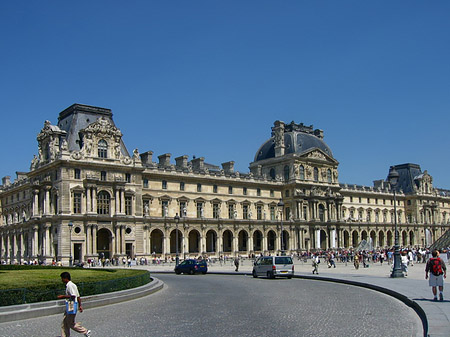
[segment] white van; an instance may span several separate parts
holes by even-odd
[[[268,278],[282,277],[286,277],[290,279],[294,274],[294,265],[291,256],[264,256],[259,258],[255,261],[252,274],[255,279],[259,276],[264,276]]]

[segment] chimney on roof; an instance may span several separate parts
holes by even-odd
[[[204,157],[202,157],[198,158],[192,159],[192,167],[194,171],[203,171],[204,169]]]
[[[152,159],[153,151],[147,151],[147,152],[140,154],[141,161],[143,165],[147,165],[152,164]]]
[[[171,166],[170,165],[170,160],[171,154],[169,153],[168,153],[158,156],[159,161],[159,165],[165,167]]]
[[[234,173],[234,166],[235,162],[234,161],[230,161],[228,162],[222,163],[222,167],[225,173],[226,174],[230,174]]]
[[[175,158],[176,163],[176,167],[183,168],[187,168],[187,166],[188,160],[187,162],[188,156],[186,155],[185,155]]]
[[[11,178],[10,176],[6,176],[2,178],[2,182],[3,186],[9,186],[11,183]]]

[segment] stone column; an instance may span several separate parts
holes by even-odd
[[[96,225],[92,225],[92,254],[93,256],[97,256],[98,255],[97,248],[97,232],[98,226]]]
[[[331,242],[331,248],[336,248],[336,228],[332,227],[330,230]]]
[[[113,228],[113,232],[111,241],[112,245],[111,249],[112,255],[111,257],[115,257],[113,256],[118,255],[117,253],[116,246],[117,248],[116,244],[116,241],[117,235],[115,234],[117,229]]]
[[[281,231],[282,230],[278,231],[275,242],[275,246],[274,249],[276,252],[281,250],[282,249],[281,244]]]
[[[44,228],[44,234],[45,238],[44,243],[44,254],[45,258],[51,257],[50,256],[50,225],[45,225]]]
[[[123,188],[120,192],[120,198],[121,196],[120,203],[120,213],[123,214],[125,213],[125,196]]]
[[[44,215],[49,215],[50,213],[50,192],[49,187],[45,187],[44,198]]]
[[[85,228],[86,228],[86,255],[89,256],[91,255],[92,244],[91,241],[92,230],[91,229],[91,225],[87,224]]]
[[[238,236],[233,233],[232,246],[232,252],[230,252],[236,256],[237,254],[238,256],[239,251],[238,246]]]
[[[315,230],[316,242],[316,247],[314,248],[318,249],[321,249],[320,240],[321,242],[320,237],[320,228],[316,228]]]
[[[85,193],[82,192],[81,195],[81,214],[85,214],[86,212],[86,198]]]
[[[116,188],[115,195],[115,215],[120,214],[120,191],[117,189]]]
[[[97,190],[94,186],[92,193],[93,193],[92,200],[92,211],[93,213],[97,213]]]
[[[254,251],[254,250],[253,233],[249,234],[247,242],[247,253],[253,253]]]
[[[219,253],[220,256],[221,252],[223,255],[223,233],[220,229],[217,236],[218,245],[216,249]]]
[[[86,204],[87,212],[85,213],[90,213],[92,209],[91,204],[91,191],[90,187],[87,187],[86,190]]]
[[[267,237],[264,232],[262,238],[262,249],[264,255],[268,250],[267,239]]]
[[[33,217],[37,217],[39,213],[39,190],[35,189],[37,190],[33,190],[33,194],[32,211],[32,215]]]
[[[126,253],[125,238],[125,226],[123,225],[121,225],[120,230],[121,236],[120,234],[121,240],[121,253],[124,254]]]
[[[24,237],[24,233],[22,229],[21,228],[19,235],[19,240],[20,248],[19,252],[20,258],[20,262],[21,264],[24,259],[24,244],[25,246]]]
[[[135,206],[135,197],[134,194],[131,198],[131,215],[133,216],[137,215],[134,213],[136,213]]]
[[[37,258],[38,252],[38,246],[39,242],[38,235],[38,228],[39,227],[35,226],[33,228],[33,242],[32,240],[33,248],[33,258]]]

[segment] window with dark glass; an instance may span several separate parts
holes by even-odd
[[[247,195],[247,189],[245,186],[243,189],[243,195]]]
[[[229,219],[233,219],[234,217],[234,206],[235,205],[232,204],[228,205],[228,217]]]
[[[149,187],[149,183],[148,179],[144,178],[143,181],[143,186],[144,188],[148,188]]]
[[[261,189],[259,188],[257,188],[257,196],[261,196]]]
[[[102,139],[98,143],[98,157],[103,158],[108,158],[108,152],[107,154],[108,149],[108,145],[106,141]]]
[[[131,174],[127,173],[125,175],[125,180],[127,183],[131,183]]]
[[[101,171],[101,181],[106,181],[106,171]]]
[[[82,198],[82,194],[78,192],[75,192],[73,196],[73,213],[77,214],[81,213]]]
[[[288,165],[287,165],[285,166],[284,167],[284,180],[287,181],[288,181],[290,177],[289,176],[290,170]]]
[[[202,186],[199,182],[197,185],[197,192],[201,192],[202,190]]]
[[[318,182],[319,180],[319,174],[318,169],[316,166],[314,169],[314,181]]]
[[[219,205],[218,203],[214,203],[213,206],[213,218],[218,219],[219,217]]]
[[[180,205],[179,209],[179,213],[177,213],[181,216],[179,217],[183,217],[186,216],[185,212],[187,212],[186,206],[186,202],[185,201],[181,201],[179,205]]]
[[[270,218],[272,221],[275,220],[275,206],[270,206]]]
[[[80,169],[74,169],[74,179],[81,179],[81,173]]]
[[[248,219],[248,214],[249,206],[247,205],[243,205],[243,219]]]
[[[234,187],[230,186],[228,188],[228,194],[233,194],[233,188]]]
[[[105,191],[102,191],[98,193],[97,198],[97,213],[103,215],[108,215],[110,212],[110,197],[109,193]]]
[[[125,214],[128,215],[132,215],[132,197],[130,196],[126,196],[125,199]]]
[[[257,220],[262,220],[262,207],[261,205],[257,205],[256,209],[257,211]]]
[[[300,180],[305,180],[305,170],[303,165],[300,165],[299,170]]]
[[[218,186],[217,185],[213,185],[213,193],[218,193]]]
[[[274,190],[270,190],[270,197],[274,197]]]
[[[197,205],[197,218],[201,218],[204,217],[203,206],[203,202],[198,202]]]
[[[327,172],[327,179],[328,183],[332,183],[332,174],[330,169],[328,169]]]
[[[164,180],[162,182],[162,189],[167,189],[167,182],[168,181]]]
[[[275,169],[273,168],[271,168],[269,174],[271,179],[275,179]]]

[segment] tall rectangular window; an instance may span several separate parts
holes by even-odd
[[[149,183],[148,179],[144,178],[143,181],[143,186],[144,188],[148,188],[149,187]]]
[[[218,193],[218,186],[217,185],[213,185],[213,193]]]
[[[228,188],[228,194],[233,194],[233,188],[234,187],[230,186]]]
[[[308,220],[307,217],[307,206],[303,206],[303,218],[304,220]]]
[[[203,202],[198,202],[197,205],[197,218],[202,218],[204,217]]]
[[[132,197],[130,196],[126,196],[125,199],[125,214],[128,215],[132,215]]]
[[[80,169],[74,169],[74,179],[81,179],[81,173]]]
[[[162,217],[167,217],[168,215],[168,202],[167,200],[163,200],[162,203]]]
[[[274,190],[270,190],[270,197],[274,197]]]
[[[214,203],[213,206],[213,218],[218,219],[219,217],[219,205],[218,203]]]
[[[185,189],[185,183],[184,182],[180,182],[180,191],[184,191]]]
[[[261,189],[259,188],[257,188],[257,196],[261,196]]]
[[[131,174],[127,173],[125,175],[125,180],[127,183],[131,183]]]
[[[249,206],[247,205],[243,205],[243,219],[248,219],[248,214]]]
[[[81,212],[82,196],[82,194],[78,192],[76,192],[75,194],[74,192],[73,205],[73,213],[78,214],[82,213]]]
[[[243,189],[243,195],[247,195],[247,189],[245,186]]]
[[[167,182],[168,181],[164,180],[162,182],[162,189],[167,189]]]
[[[179,213],[178,213],[180,217],[185,217],[187,214],[186,202],[184,201],[180,201],[179,205],[180,205]]]
[[[229,219],[233,219],[234,217],[234,206],[233,204],[229,204],[228,207],[228,217]]]
[[[199,182],[197,185],[197,192],[201,192],[202,190],[202,186]]]
[[[257,220],[262,220],[262,207],[261,205],[257,205]]]
[[[106,171],[101,171],[101,181],[106,181]]]
[[[270,218],[273,222],[275,219],[275,206],[270,206]]]

